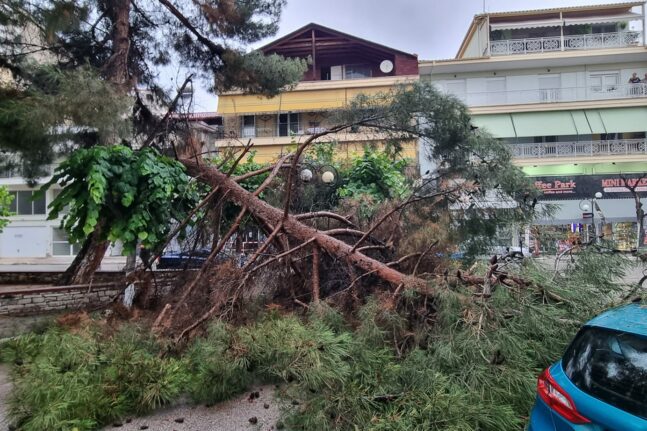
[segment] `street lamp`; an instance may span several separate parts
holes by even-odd
[[[595,238],[595,242],[599,244],[600,235],[598,235],[598,228],[597,224],[595,220],[595,215],[596,209],[600,214],[603,220],[605,219],[597,202],[597,199],[601,199],[604,195],[600,192],[596,192],[593,198],[589,200],[583,200],[579,202],[579,207],[584,213],[588,213],[590,210],[591,218],[591,223],[593,227]]]
[[[319,181],[324,184],[328,186],[333,185],[337,179],[337,173],[336,169],[332,166],[328,165],[321,165],[317,166],[311,165],[307,165],[300,171],[299,175],[300,179],[305,183],[307,183]]]

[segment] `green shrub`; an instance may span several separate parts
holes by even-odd
[[[183,392],[186,374],[181,362],[173,358],[161,359],[158,346],[133,328],[125,328],[114,336],[103,339],[96,333],[73,334],[54,327],[41,335],[27,335],[11,341],[3,348],[3,357],[12,361],[15,365],[12,372],[14,386],[9,403],[11,419],[24,431],[90,430],[127,414],[145,412],[174,400]]]

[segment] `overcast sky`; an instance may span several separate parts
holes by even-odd
[[[474,15],[483,12],[484,0],[289,0],[283,12],[279,32],[276,36],[256,45],[261,46],[274,39],[297,29],[308,23],[313,22],[347,33],[404,51],[417,54],[423,60],[453,58],[456,53]],[[618,3],[622,1],[604,0],[485,0],[485,11],[492,12],[611,3]],[[217,106],[217,98],[200,90],[196,96],[195,111],[215,111]]]

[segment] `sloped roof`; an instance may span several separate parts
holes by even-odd
[[[279,50],[281,44],[294,39],[306,32],[310,32],[313,30],[323,32],[361,44],[383,51],[389,52],[389,53],[402,55],[417,59],[417,55],[403,51],[374,42],[315,23],[309,23],[263,46],[257,49],[265,53],[275,50]]]

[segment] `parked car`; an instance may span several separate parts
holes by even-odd
[[[190,268],[199,268],[204,262],[210,254],[210,249],[198,249],[194,251],[169,251],[162,254],[158,259],[156,269],[181,269],[185,267]]]
[[[647,431],[647,305],[636,303],[609,310],[588,322],[583,326],[567,349],[562,359],[544,371],[538,380],[536,401],[531,414],[529,431]]]

